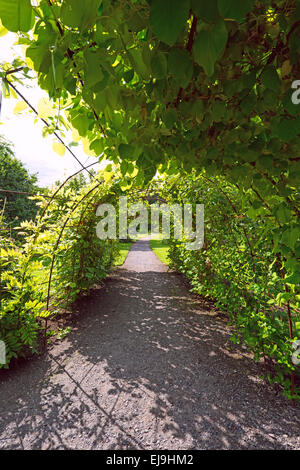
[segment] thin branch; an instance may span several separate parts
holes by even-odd
[[[1,189],[0,187],[0,193],[15,194],[30,196],[39,196],[47,198],[51,198],[52,197],[47,195],[36,193],[34,193],[22,191],[13,190]]]
[[[6,77],[8,75],[22,71],[24,69],[23,65],[22,67],[20,67],[10,70],[5,73]]]

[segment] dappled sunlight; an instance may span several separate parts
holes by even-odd
[[[279,443],[283,433],[296,445],[299,427],[295,410],[281,397],[257,378],[262,371],[259,365],[255,365],[245,349],[230,342],[230,332],[222,316],[212,315],[188,291],[179,274],[155,271],[135,272],[123,269],[115,270],[103,289],[99,289],[75,305],[73,331],[64,341],[56,344],[42,359],[25,362],[15,370],[2,372],[1,399],[1,421],[0,446],[14,448],[160,449],[200,449],[287,448]]]

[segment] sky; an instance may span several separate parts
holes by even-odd
[[[21,160],[30,173],[37,174],[39,186],[49,186],[58,180],[62,180],[82,168],[66,150],[64,157],[59,155],[51,148],[55,137],[49,136],[45,138],[42,135],[43,125],[41,121],[34,123],[35,117],[33,113],[29,113],[25,110],[20,113],[15,115],[13,111],[18,101],[13,98],[3,99],[0,120],[0,134],[8,140],[13,143],[16,157]],[[14,45],[16,37],[13,33],[9,33],[4,36],[0,37],[0,62],[10,62],[16,57],[22,55],[21,46]],[[40,98],[48,96],[33,80],[30,88],[18,84],[17,88],[32,105],[36,108]],[[79,159],[84,165],[97,161],[97,158],[87,156],[83,150],[81,145],[71,148]],[[64,140],[68,144],[72,141],[72,137],[68,136]],[[92,167],[96,169],[103,167],[103,163]]]

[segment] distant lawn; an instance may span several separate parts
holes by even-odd
[[[115,260],[114,262],[114,266],[120,266],[124,263],[128,253],[133,243],[131,242],[126,243],[122,242],[120,242],[118,243],[120,251],[118,256]]]
[[[167,240],[151,239],[149,242],[151,248],[160,260],[163,263],[168,266],[169,265],[169,261],[167,257],[168,255],[169,248]],[[129,251],[133,243],[133,242],[126,243],[122,242],[118,242],[120,251],[118,256],[114,262],[114,266],[122,266],[125,261]],[[144,234],[142,236],[144,237],[148,234]],[[137,238],[142,238],[141,236]]]
[[[168,266],[169,264],[168,254],[169,248],[168,242],[165,240],[161,240],[151,239],[149,242],[151,248],[160,260],[163,263]]]
[[[148,236],[150,234],[148,233],[138,233],[137,238],[136,236],[136,240],[139,240],[140,238],[144,238]]]

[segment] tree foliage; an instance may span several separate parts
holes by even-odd
[[[4,212],[4,220],[12,227],[17,227],[22,221],[34,219],[38,208],[35,201],[29,199],[28,195],[34,195],[38,189],[36,176],[29,173],[22,163],[14,155],[11,145],[3,139],[0,139],[0,189],[1,189],[13,192],[0,192],[1,206]],[[17,194],[19,192],[30,193],[27,195],[25,194]],[[12,235],[16,235],[13,230]]]
[[[296,151],[300,126],[299,109],[291,103],[291,79],[299,75],[299,27],[300,5],[294,1],[261,1],[233,2],[214,1],[208,8],[205,2],[175,1],[128,1],[88,0],[84,2],[41,0],[38,8],[31,8],[36,20],[33,29],[25,27],[19,41],[27,46],[26,61],[38,74],[39,84],[48,91],[52,100],[58,100],[67,113],[71,124],[83,138],[87,138],[98,154],[105,149],[105,155],[117,163],[121,159],[135,161],[140,171],[139,179],[149,180],[160,165],[165,169],[206,167],[211,173],[224,172],[232,178],[242,176],[246,188],[254,181],[260,190],[259,180],[265,180],[269,192],[284,196],[271,181],[281,175],[285,187],[287,177],[283,170],[289,167],[289,178],[293,178],[299,169]],[[10,31],[17,27],[17,18],[2,14],[2,22]],[[131,145],[131,155],[119,151],[125,145]],[[5,4],[7,10],[12,10],[17,0]],[[21,8],[27,11],[29,7],[25,1]]]

